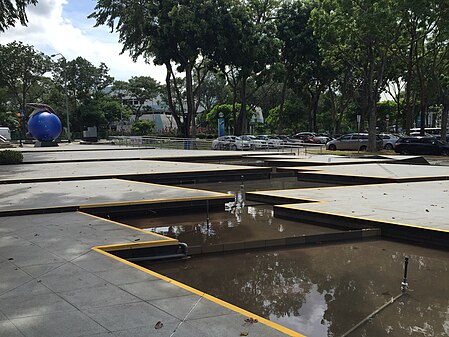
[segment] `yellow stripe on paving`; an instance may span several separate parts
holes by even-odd
[[[185,290],[202,297],[228,309],[243,315],[257,320],[261,323],[285,334],[292,337],[306,337],[306,336],[273,322],[244,309],[224,301],[190,286],[148,269],[126,260],[110,253],[112,251],[126,248],[130,248],[143,247],[141,248],[171,245],[179,241],[178,240],[148,231],[134,227],[111,220],[103,218],[83,212],[77,212],[84,215],[85,215],[114,224],[139,231],[149,235],[155,235],[164,238],[164,240],[149,241],[143,242],[117,244],[113,245],[95,246],[92,250],[121,262],[125,264],[177,286]]]
[[[156,277],[162,280],[166,281],[183,289],[204,298],[213,302],[219,305],[250,318],[257,319],[261,323],[285,334],[292,337],[306,337],[306,336],[264,318],[220,299],[199,290],[180,282],[158,273],[133,263],[109,253],[103,249],[109,246],[101,246],[97,247],[93,247],[92,249],[97,252],[103,254],[123,263],[127,265],[135,268],[148,274]]]
[[[282,205],[276,205],[276,207],[290,209],[294,211],[303,211],[311,213],[330,215],[339,217],[346,218],[361,220],[372,222],[402,226],[434,231],[439,232],[449,232],[449,230],[441,229],[437,229],[432,227],[428,227],[409,224],[405,223],[401,223],[383,220],[374,219],[349,215],[337,213],[328,212],[324,211],[312,210],[301,207],[304,205],[296,204],[286,204]],[[326,201],[321,201],[317,203],[329,203]]]

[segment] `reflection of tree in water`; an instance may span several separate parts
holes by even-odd
[[[426,250],[415,247],[381,241],[379,242],[348,245],[327,246],[253,254],[249,253],[193,259],[184,263],[181,269],[174,263],[158,265],[156,269],[165,274],[258,314],[276,321],[276,316],[285,325],[294,327],[302,316],[307,316],[304,308],[313,309],[307,301],[311,292],[316,290],[327,305],[322,308],[322,325],[326,326],[328,336],[339,336],[392,297],[399,294],[402,277],[404,251],[417,251],[426,254]],[[357,336],[381,336],[385,335],[394,336],[446,336],[449,329],[449,295],[448,254],[441,259],[415,255],[410,256],[409,280],[412,290],[408,296],[388,308],[365,326],[352,335]],[[292,320],[286,323],[286,317]]]

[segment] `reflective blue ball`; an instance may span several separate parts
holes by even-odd
[[[62,125],[60,120],[57,115],[46,111],[38,112],[31,117],[28,122],[28,130],[33,137],[39,141],[53,141],[58,138],[62,131]]]

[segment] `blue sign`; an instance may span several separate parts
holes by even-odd
[[[224,117],[220,116],[218,119],[218,137],[221,137],[225,135],[225,122]]]

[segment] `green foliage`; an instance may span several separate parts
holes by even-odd
[[[36,5],[39,0],[15,0],[14,3],[10,0],[0,0],[0,9],[1,7],[0,16],[0,32],[3,32],[10,27],[14,27],[17,21],[18,20],[22,25],[26,25],[27,21],[28,21],[25,9],[29,4]]]
[[[2,150],[4,151],[0,151],[0,165],[13,164],[18,164],[22,162],[23,160],[23,156],[21,152],[20,151],[8,150]]]
[[[27,101],[27,95],[32,85],[36,83],[46,72],[50,70],[51,62],[49,57],[35,50],[33,46],[25,45],[21,42],[14,41],[5,45],[0,45],[0,85],[6,88],[16,104],[15,109],[24,108]]]
[[[217,123],[219,114],[222,113],[225,121],[225,127],[230,128],[234,123],[232,108],[232,104],[216,104],[210,111],[206,116],[206,121],[211,129],[217,129]],[[252,117],[255,112],[251,107],[247,106],[247,110],[250,118]],[[237,111],[241,110],[241,104],[236,102],[235,106],[235,110]]]
[[[131,131],[133,135],[149,135],[153,132],[155,127],[155,123],[153,121],[145,120],[139,120],[135,122],[134,122],[131,128]]]
[[[113,94],[122,101],[123,104],[127,106],[129,110],[133,112],[135,119],[139,119],[145,109],[144,104],[146,100],[153,100],[161,93],[162,89],[158,82],[149,76],[133,76],[128,82],[122,81],[115,81],[113,87]],[[139,104],[134,104],[136,102]]]
[[[299,100],[285,100],[283,112],[281,115],[280,105],[270,110],[268,116],[265,121],[270,130],[271,133],[292,134],[301,131],[307,130],[307,119],[306,108],[303,103]],[[279,128],[280,123],[285,126],[280,129]]]

